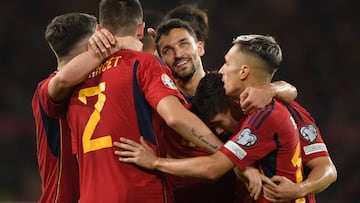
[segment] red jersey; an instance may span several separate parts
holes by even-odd
[[[220,149],[240,170],[244,170],[248,166],[256,164],[261,172],[265,175],[270,178],[275,175],[284,176],[294,182],[301,182],[303,178],[299,136],[296,125],[290,114],[287,110],[284,105],[274,100],[262,109],[256,111],[245,118],[239,131],[222,147]],[[269,202],[261,194],[257,202]],[[296,200],[296,202],[305,202],[304,198]]]
[[[80,175],[80,202],[114,202],[141,203],[165,202],[164,197],[162,180],[158,172],[146,170],[132,164],[121,163],[115,155],[112,143],[122,137],[138,141],[141,135],[155,151],[157,143],[153,128],[153,115],[157,114],[155,110],[159,101],[163,98],[170,95],[182,98],[172,79],[171,73],[167,67],[163,65],[159,59],[152,55],[146,53],[126,50],[122,50],[112,55],[93,72],[86,81],[75,90],[70,100],[67,116],[73,134],[73,149],[78,155]]]
[[[70,130],[64,118],[65,112],[66,112],[67,102],[58,103],[54,103],[49,96],[48,91],[48,85],[51,78],[55,76],[55,72],[46,79],[39,83],[32,99],[32,108],[36,127],[37,149],[37,155],[41,180],[42,192],[41,196],[38,202],[42,202],[46,203],[51,202],[65,202],[74,203],[78,201],[79,197],[79,175],[76,160],[71,151],[71,139]]]
[[[236,177],[232,170],[218,180],[209,182],[167,174],[163,174],[166,181],[166,185],[170,194],[170,199],[177,203],[195,203],[202,202],[225,203],[234,203],[235,185]],[[159,149],[162,157],[185,158],[199,156],[206,156],[210,154],[195,145],[195,144],[187,140],[170,128],[170,127],[162,125],[155,125],[161,127],[157,131],[157,135],[159,135]],[[191,104],[185,104],[188,109]]]
[[[315,158],[324,156],[328,157],[329,155],[327,148],[323,140],[319,129],[315,122],[315,121],[307,110],[299,104],[294,101],[286,105],[287,109],[288,109],[295,121],[299,130],[301,147],[301,153],[303,164]],[[309,195],[305,198],[307,198],[307,202],[312,203],[316,202],[314,195]],[[304,166],[304,177],[306,178],[311,169]]]

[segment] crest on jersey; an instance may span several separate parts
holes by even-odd
[[[256,143],[258,139],[256,135],[251,133],[250,129],[246,128],[242,130],[238,135],[236,142],[237,143],[244,146],[252,146]]]
[[[307,141],[312,142],[316,140],[317,136],[317,131],[315,127],[312,125],[310,124],[306,126],[302,126],[300,129],[300,133],[302,138]]]
[[[163,83],[167,88],[171,89],[176,90],[177,88],[174,82],[168,75],[164,73],[164,74],[161,75],[161,79]]]

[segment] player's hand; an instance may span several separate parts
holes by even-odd
[[[120,138],[120,142],[113,142],[114,146],[118,147],[124,150],[125,151],[115,151],[115,155],[116,155],[120,156],[119,160],[122,162],[129,163],[133,163],[145,168],[153,170],[155,168],[153,163],[155,162],[158,157],[155,154],[151,147],[147,145],[142,136],[140,139],[140,143],[138,143],[129,139],[123,138],[124,137]]]
[[[267,85],[255,87],[247,87],[240,95],[240,104],[241,108],[246,114],[250,114],[256,110],[262,108],[271,102],[271,101],[275,95],[275,90],[271,84]]]
[[[257,200],[262,190],[262,176],[259,171],[259,170],[255,168],[250,166],[251,167],[245,167],[247,168],[243,171],[241,171],[237,168],[234,169],[235,173],[239,179],[243,181],[247,187],[251,197],[252,197],[256,200]]]
[[[143,47],[143,43],[139,40],[134,37],[130,36],[126,36],[124,37],[116,37],[116,50],[125,49],[137,51],[142,51]]]
[[[95,53],[100,54],[111,54],[109,51],[112,46],[115,46],[116,40],[115,38],[107,29],[103,28],[99,30],[98,30],[90,37],[89,42],[89,48],[93,50]]]
[[[269,180],[276,183],[275,185],[273,184],[268,184],[264,183],[263,189],[264,197],[269,200],[275,202],[281,202],[293,200],[299,198],[298,194],[300,190],[300,186],[287,178],[283,176],[274,176]]]

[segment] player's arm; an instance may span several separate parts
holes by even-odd
[[[218,151],[211,155],[180,159],[166,158],[161,158],[157,157],[151,148],[146,143],[141,136],[140,143],[124,138],[120,138],[120,142],[114,142],[114,146],[121,148],[124,151],[115,151],[115,154],[120,156],[119,160],[126,163],[133,163],[145,168],[152,170],[156,170],[170,174],[190,178],[212,180],[216,180],[225,174],[225,173],[234,168],[234,163],[220,151]],[[257,199],[262,190],[262,178],[258,172],[258,170],[254,171],[247,168],[241,173],[248,181],[248,188],[251,196]]]
[[[55,102],[59,102],[66,98],[74,86],[80,83],[86,79],[93,69],[101,63],[101,59],[97,55],[91,51],[86,51],[73,58],[72,60],[63,66],[53,78],[49,81],[48,90],[49,95],[51,99]]]
[[[275,176],[270,179],[278,184],[276,186],[264,185],[264,197],[270,200],[278,202],[283,201],[287,201],[295,199],[306,196],[306,195],[319,193],[329,187],[329,185],[336,181],[337,177],[337,172],[335,167],[329,156],[324,156],[315,158],[306,163],[306,166],[312,169],[308,176],[303,182],[299,183],[293,183],[288,179],[282,176]]]
[[[157,111],[170,127],[174,129],[177,133],[198,146],[210,152],[214,152],[223,144],[203,122],[194,114],[184,107],[177,97],[173,96],[167,96],[161,99],[156,108]]]
[[[257,109],[262,108],[270,102],[274,98],[286,103],[293,101],[297,96],[297,89],[292,85],[284,81],[277,81],[263,86],[249,87],[242,92],[240,96],[240,104],[243,111],[249,114]]]
[[[179,159],[167,158],[163,158],[157,157],[149,146],[145,142],[141,136],[140,143],[124,138],[120,138],[120,142],[114,142],[114,146],[117,146],[125,151],[115,151],[115,154],[120,156],[119,160],[123,162],[129,163],[133,163],[145,168],[152,170],[157,170],[162,172],[184,177],[195,178],[200,179],[215,180],[219,178],[234,167],[234,164],[221,152],[217,152],[212,155],[208,156],[202,156],[190,158]]]
[[[71,91],[74,86],[84,81],[95,68],[107,57],[118,50],[123,49],[130,49],[140,51],[142,48],[142,43],[138,40],[132,37],[115,38],[105,29],[101,29],[103,30],[98,31],[91,36],[89,40],[88,47],[87,51],[84,52],[74,57],[74,58],[64,65],[61,68],[55,76],[49,81],[48,90],[49,95],[51,99],[55,102],[59,102],[65,99]]]
[[[301,191],[300,196],[304,196],[310,194],[315,194],[321,192],[327,188],[334,182],[336,181],[337,177],[337,170],[330,157],[326,156],[322,156],[324,157],[318,157],[311,160],[304,164],[311,169],[311,171],[308,176],[303,182],[299,183],[301,186]]]

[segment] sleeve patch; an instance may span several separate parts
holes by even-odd
[[[312,154],[318,152],[323,152],[323,151],[327,152],[327,148],[325,144],[323,143],[316,143],[314,144],[308,145],[303,147],[305,154],[306,155]]]
[[[300,130],[301,137],[305,140],[311,142],[315,141],[317,137],[317,132],[316,128],[312,125],[310,124],[311,125],[303,126],[301,127]]]
[[[241,147],[231,140],[230,140],[223,146],[226,148],[230,151],[237,157],[241,160],[245,158],[247,154],[247,152],[241,148]]]
[[[177,88],[174,82],[168,75],[164,73],[164,74],[161,75],[161,79],[163,84],[168,88],[171,89],[176,90]]]
[[[246,128],[245,128],[238,134],[236,142],[237,143],[241,145],[249,147],[255,145],[258,139],[256,135],[251,133],[250,129]]]

